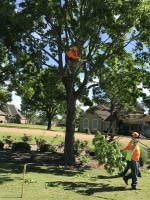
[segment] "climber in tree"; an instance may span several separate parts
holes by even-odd
[[[69,51],[66,52],[66,58],[71,61],[80,61],[81,59],[78,54],[78,48],[75,46],[74,46],[70,48]]]

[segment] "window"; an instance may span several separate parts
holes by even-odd
[[[97,130],[98,128],[98,120],[97,119],[93,119],[92,122],[92,130]]]
[[[86,117],[83,121],[83,129],[85,129],[89,128],[89,121]]]

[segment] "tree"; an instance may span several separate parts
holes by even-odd
[[[10,83],[10,79],[11,75],[13,78],[14,74],[14,70],[11,65],[12,57],[12,48],[14,52],[15,47],[15,43],[17,40],[15,39],[17,35],[13,30],[15,30],[11,27],[15,25],[15,8],[16,8],[15,4],[15,0],[3,0],[5,1],[0,1],[0,109],[4,111],[5,112],[7,112],[7,110],[6,106],[7,102],[11,101],[11,91],[8,90],[8,86]],[[15,31],[17,31],[16,28]]]
[[[65,99],[65,95],[64,88],[60,81],[60,79],[56,72],[55,68],[46,68],[39,72],[37,73],[34,69],[34,73],[32,76],[32,81],[31,78],[31,74],[32,73],[28,72],[29,74],[28,78],[24,77],[24,73],[19,73],[17,80],[17,83],[15,79],[15,82],[17,87],[16,90],[18,93],[22,98],[23,107],[22,107],[24,111],[28,113],[28,110],[33,110],[38,113],[42,112],[46,112],[45,113],[48,123],[47,130],[51,130],[51,122],[54,117],[56,115],[61,113],[65,108],[64,103]],[[26,70],[26,74],[25,77],[27,75],[27,71]]]
[[[8,101],[11,101],[11,93],[9,92],[5,89],[1,87],[0,88],[0,110],[2,110],[4,112],[8,111],[6,109],[6,105]]]
[[[146,107],[147,109],[148,107],[148,112],[150,115],[150,96],[149,95],[147,96],[143,99],[142,105]]]
[[[50,0],[26,0],[20,3],[20,8],[17,14],[19,21],[19,28],[17,37],[21,36],[18,45],[20,52],[14,52],[14,55],[17,60],[21,54],[30,55],[31,61],[41,68],[43,66],[52,67],[52,62],[57,69],[66,91],[67,112],[66,117],[66,125],[65,146],[64,150],[65,160],[70,165],[75,164],[74,147],[74,134],[75,126],[76,104],[77,99],[82,99],[82,95],[87,94],[87,90],[95,86],[100,86],[101,90],[107,93],[111,96],[117,87],[115,99],[119,96],[124,98],[124,102],[135,99],[142,93],[137,89],[137,85],[141,82],[145,81],[149,74],[147,70],[150,57],[149,54],[149,30],[150,14],[149,10],[150,6],[146,0],[119,1],[107,0],[109,1],[95,0],[91,1],[87,0],[63,0],[65,1],[57,0],[54,1]],[[75,67],[74,64],[69,65],[68,61],[65,58],[65,53],[72,44],[77,46],[81,57],[86,59],[85,63],[78,62]],[[22,65],[16,70],[20,71],[25,69],[26,65]],[[124,92],[120,92],[124,86]],[[82,73],[82,78],[78,75]],[[13,64],[15,69],[15,60]],[[99,81],[95,82],[94,79]]]
[[[3,84],[10,79],[11,76],[14,76],[14,70],[10,64],[9,66],[9,62],[11,63],[14,57],[13,56],[12,51],[15,52],[19,50],[18,48],[18,44],[17,46],[16,43],[18,40],[17,35],[18,37],[18,29],[17,31],[18,23],[18,18],[16,18],[16,13],[15,8],[16,10],[15,0],[3,0],[5,1],[0,1],[0,83]],[[16,25],[17,23],[17,27]]]

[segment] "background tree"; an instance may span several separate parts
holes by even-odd
[[[150,114],[150,96],[149,95],[147,96],[144,98],[143,97],[142,105],[148,109],[148,113]]]
[[[36,124],[37,120],[38,122],[38,117],[36,112],[35,109],[30,106],[30,109],[27,103],[22,100],[21,103],[21,110],[22,114],[26,117],[28,123],[31,124]]]
[[[18,74],[17,78],[17,82],[15,78],[15,83],[17,87],[16,90],[21,97],[22,97],[22,101],[24,106],[23,110],[25,111],[29,110],[33,110],[37,113],[45,112],[45,115],[48,123],[47,130],[51,130],[51,122],[54,116],[61,113],[65,108],[64,102],[65,100],[65,95],[64,88],[60,81],[60,77],[57,75],[57,71],[53,68],[46,68],[42,70],[42,71],[38,73],[35,71],[34,72],[32,76],[29,67],[28,75],[30,76],[26,77],[27,74],[27,70],[25,74],[23,70],[23,72]],[[31,79],[31,75],[32,77],[32,81]]]
[[[8,111],[6,109],[7,102],[11,101],[11,93],[7,91],[7,90],[2,88],[1,86],[0,89],[0,110],[2,110],[4,112]]]

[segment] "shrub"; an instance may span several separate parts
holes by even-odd
[[[1,140],[0,142],[0,149],[3,149],[4,145],[4,144]]]
[[[35,137],[36,144],[37,146],[37,150],[40,150],[41,146],[45,144],[46,142],[47,141],[42,138],[37,138]]]
[[[40,152],[56,152],[56,147],[49,144],[44,144],[40,146]]]
[[[29,136],[25,134],[21,137],[21,140],[25,143],[27,143],[31,141],[32,140],[32,136]]]
[[[87,146],[88,142],[86,141],[81,141],[78,139],[77,139],[74,144],[74,151],[77,156],[79,156],[86,147],[87,149]]]
[[[84,155],[80,157],[81,164],[83,164],[87,163],[90,159],[89,155],[85,155],[87,154]]]
[[[12,146],[12,150],[14,151],[25,152],[29,152],[31,148],[31,147],[28,143],[24,142],[16,142],[18,143],[13,143]]]
[[[146,149],[142,148],[140,148],[140,166],[143,166],[148,160],[148,154]]]
[[[7,147],[7,148],[11,148],[12,146],[13,140],[11,136],[3,136],[3,140]]]

